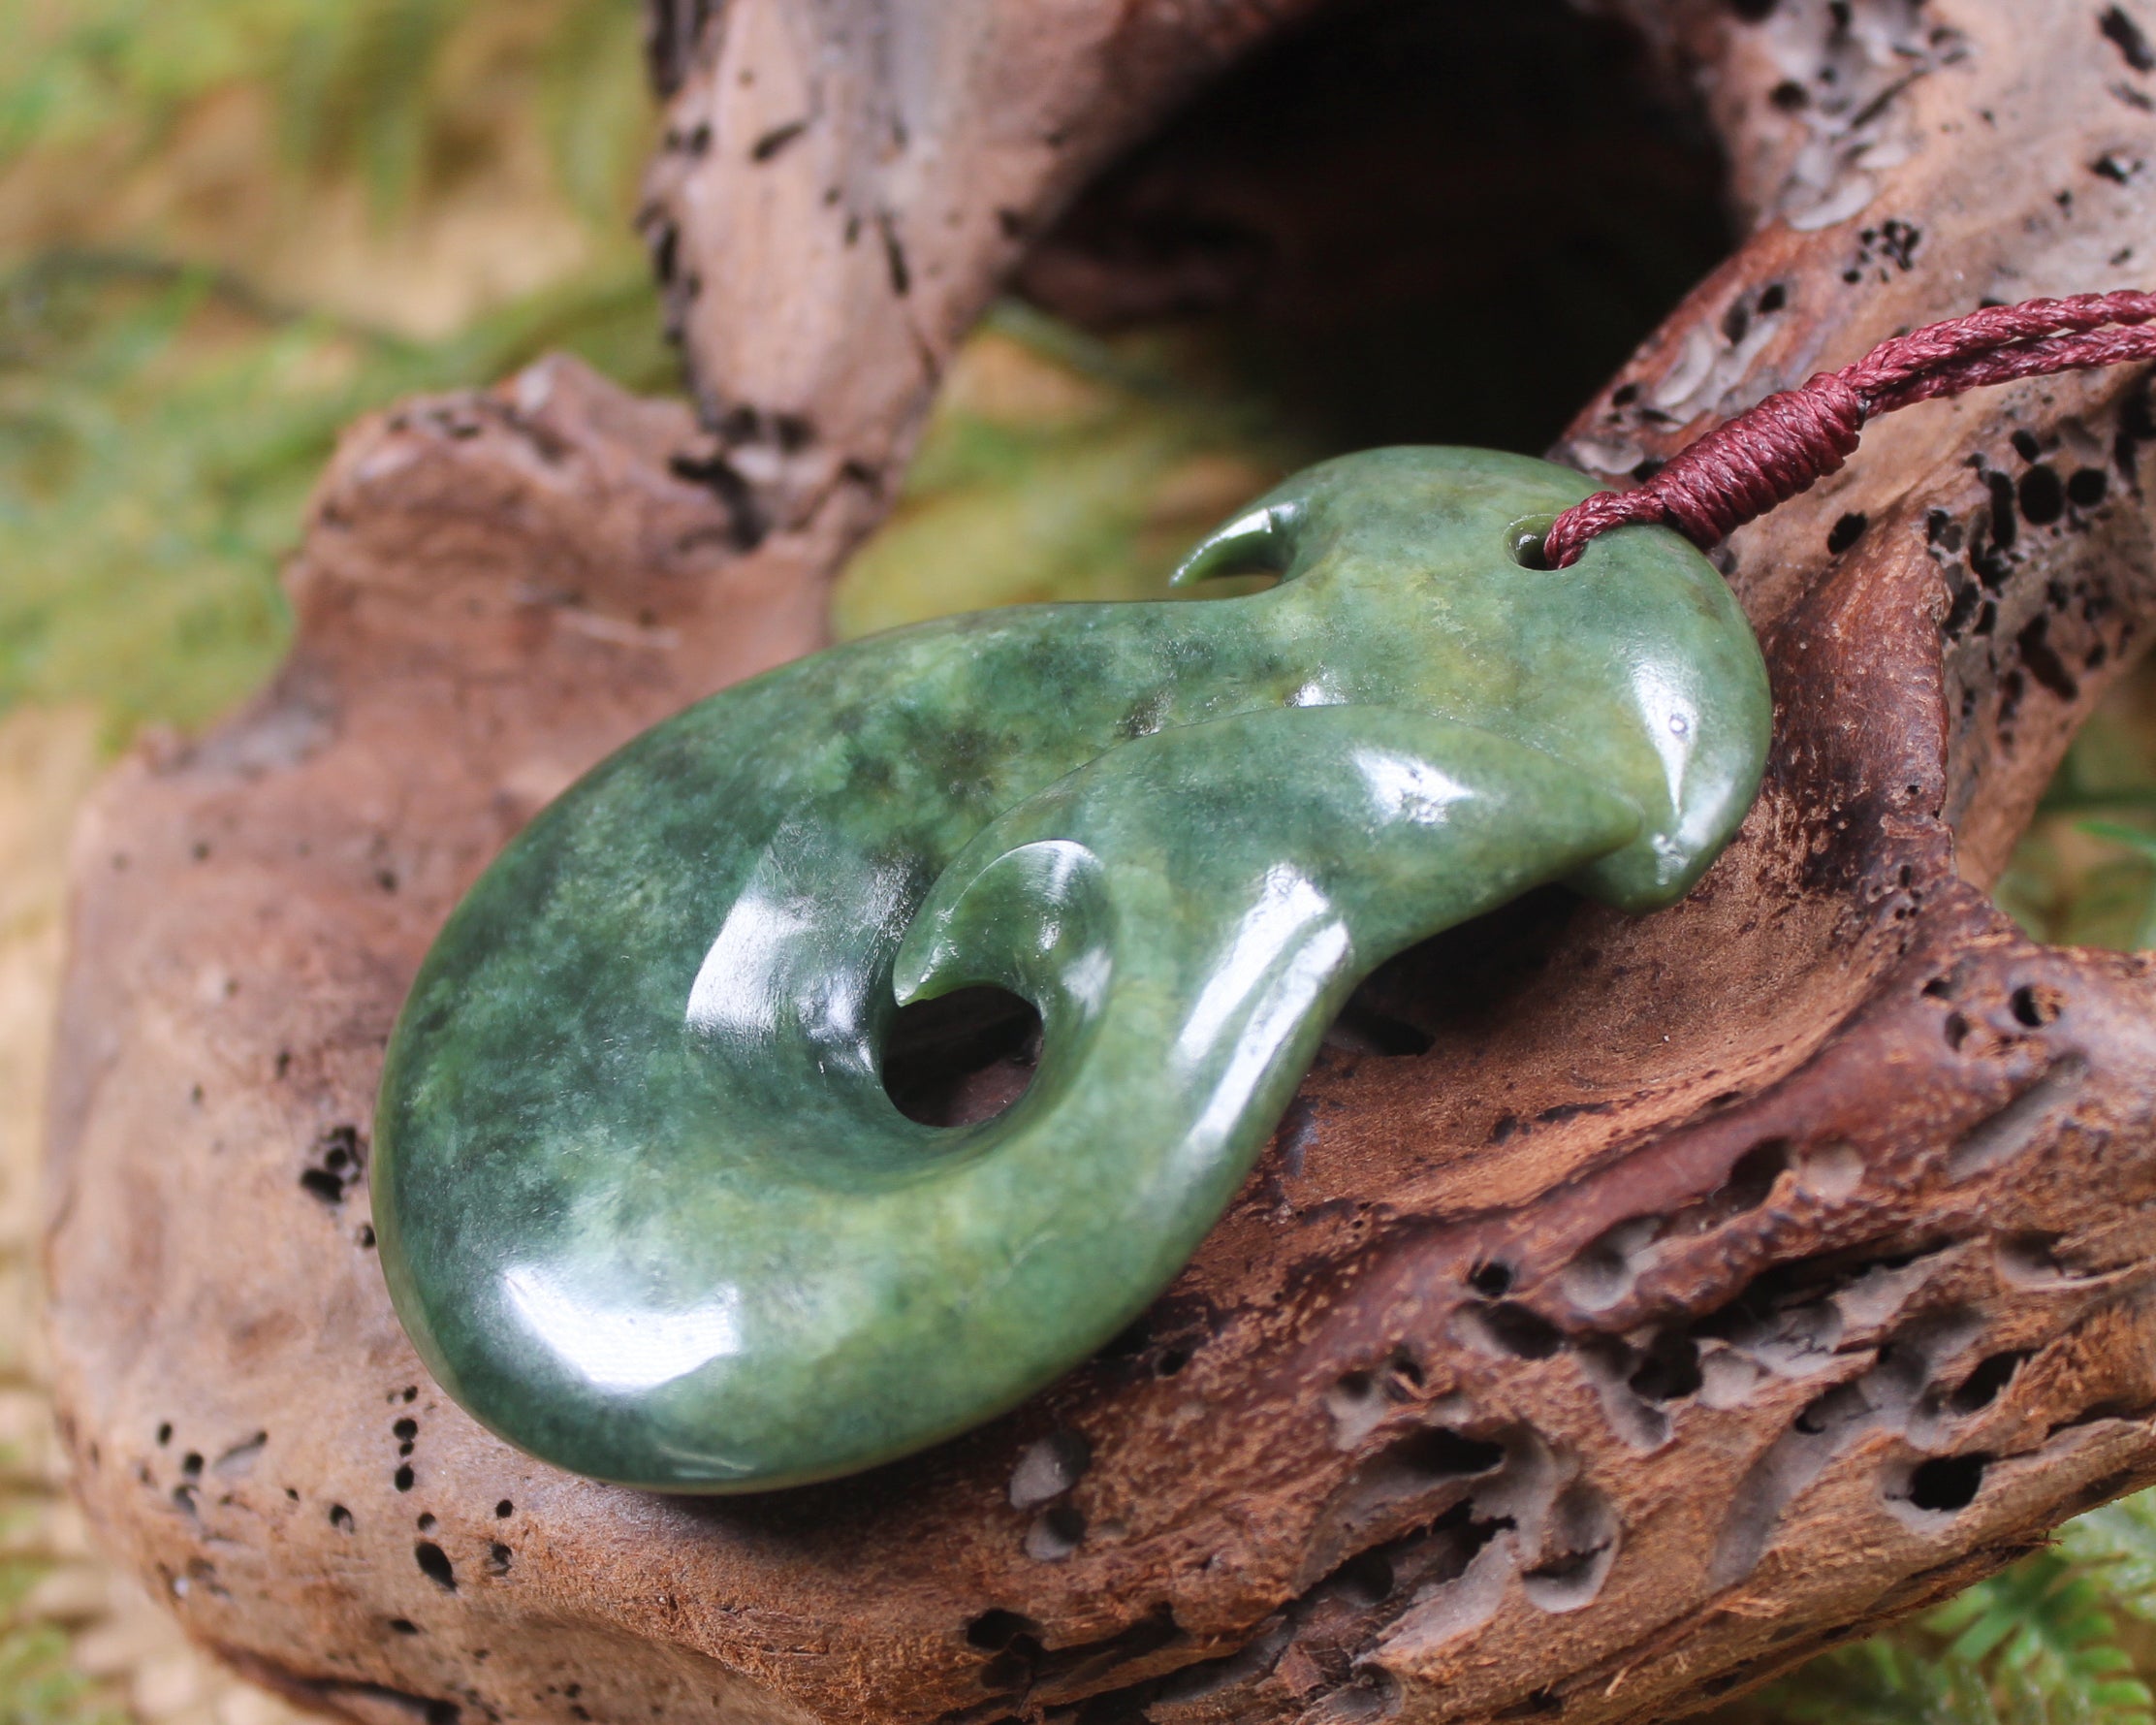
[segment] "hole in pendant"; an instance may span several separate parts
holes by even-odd
[[[1029,1088],[1039,1057],[1040,1020],[1036,1008],[1019,997],[996,987],[978,985],[900,1008],[887,1035],[882,1063],[883,1085],[893,1103],[910,1120],[933,1127],[959,1127],[993,1118],[1011,1106]]]
[[[1547,571],[1551,569],[1544,548],[1546,536],[1558,518],[1553,514],[1538,514],[1521,518],[1510,523],[1506,530],[1506,547],[1512,560],[1523,568],[1535,571]]]

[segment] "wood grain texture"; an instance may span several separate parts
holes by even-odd
[[[1128,1721],[1655,1720],[1716,1699],[2005,1563],[2077,1510],[2156,1478],[2156,989],[2145,958],[2038,947],[1982,892],[2079,720],[2156,619],[2156,559],[2143,504],[2156,424],[2140,375],[2050,381],[1914,410],[1875,427],[1846,472],[1736,537],[1728,565],[1764,642],[1779,706],[1770,782],[1736,847],[1677,910],[1635,922],[1550,895],[1405,955],[1364,989],[1236,1206],[1145,1323],[1045,1396],[963,1441],[850,1482],[738,1502],[654,1499],[555,1475],[484,1435],[424,1379],[390,1314],[362,1226],[367,1114],[383,1037],[433,926],[505,835],[586,762],[689,696],[813,644],[826,577],[885,497],[943,355],[1022,247],[1105,158],[1276,18],[1225,6],[729,7],[714,19],[682,0],[654,44],[675,92],[651,220],[710,429],[560,366],[355,430],[325,481],[294,578],[301,640],[274,689],[199,746],[139,754],[105,787],[83,830],[53,1127],[48,1249],[64,1431],[92,1518],[206,1644],[292,1695],[365,1719]],[[1774,7],[1629,0],[1616,8],[1702,96],[1756,231],[1578,417],[1560,454],[1615,478],[1777,387],[1977,300],[2120,286],[2155,256],[2156,57],[2048,0],[1786,0]]]

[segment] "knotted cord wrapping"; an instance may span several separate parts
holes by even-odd
[[[1599,493],[1561,514],[1543,538],[1543,560],[1552,568],[1574,562],[1588,540],[1618,526],[1647,523],[1670,526],[1702,549],[1837,470],[1857,446],[1861,427],[1873,417],[1924,400],[1992,384],[2156,357],[2156,293],[2128,290],[1987,307],[1887,339],[1851,367],[1816,374],[1797,389],[1776,393],[1694,442],[1633,491]]]

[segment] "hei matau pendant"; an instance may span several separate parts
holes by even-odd
[[[1569,569],[1523,568],[1514,546],[1593,488],[1574,472],[1515,455],[1404,447],[1342,458],[1296,475],[1200,545],[1178,579],[1273,569],[1277,587],[1215,603],[1053,604],[941,620],[833,649],[723,691],[645,734],[589,773],[513,843],[450,918],[420,973],[392,1040],[375,1127],[375,1226],[396,1308],[441,1386],[505,1439],[577,1473],[670,1490],[738,1492],[868,1468],[975,1425],[1050,1383],[1126,1326],[1177,1272],[1236,1193],[1356,981],[1401,948],[1553,879],[1633,912],[1681,898],[1734,832],[1755,795],[1770,733],[1766,674],[1751,628],[1712,565],[1673,531],[1636,526],[1595,539]],[[977,983],[1005,987],[1038,1007],[1043,1046],[1031,1088],[995,1120],[939,1130],[903,1116],[882,1087],[882,1046],[900,1006]]]

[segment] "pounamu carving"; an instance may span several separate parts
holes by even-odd
[[[1586,493],[1579,475],[1512,455],[1402,448],[1339,459],[1296,476],[1196,550],[1185,575],[1272,568],[1272,591],[1211,604],[1052,605],[958,618],[832,650],[711,698],[615,755],[534,822],[459,908],[419,975],[391,1049],[375,1128],[374,1210],[389,1285],[437,1381],[502,1434],[577,1472],[668,1489],[741,1489],[849,1473],[980,1423],[1075,1364],[1138,1317],[1226,1208],[1355,982],[1406,946],[1558,878],[1633,911],[1680,899],[1734,831],[1756,791],[1769,719],[1764,674],[1749,625],[1705,558],[1662,527],[1614,534],[1569,570],[1523,569],[1511,540]],[[940,1131],[904,1119],[882,1089],[882,1057],[896,1006],[971,984],[1000,985],[1038,1006],[1044,1038],[1034,1088],[999,1120]]]

